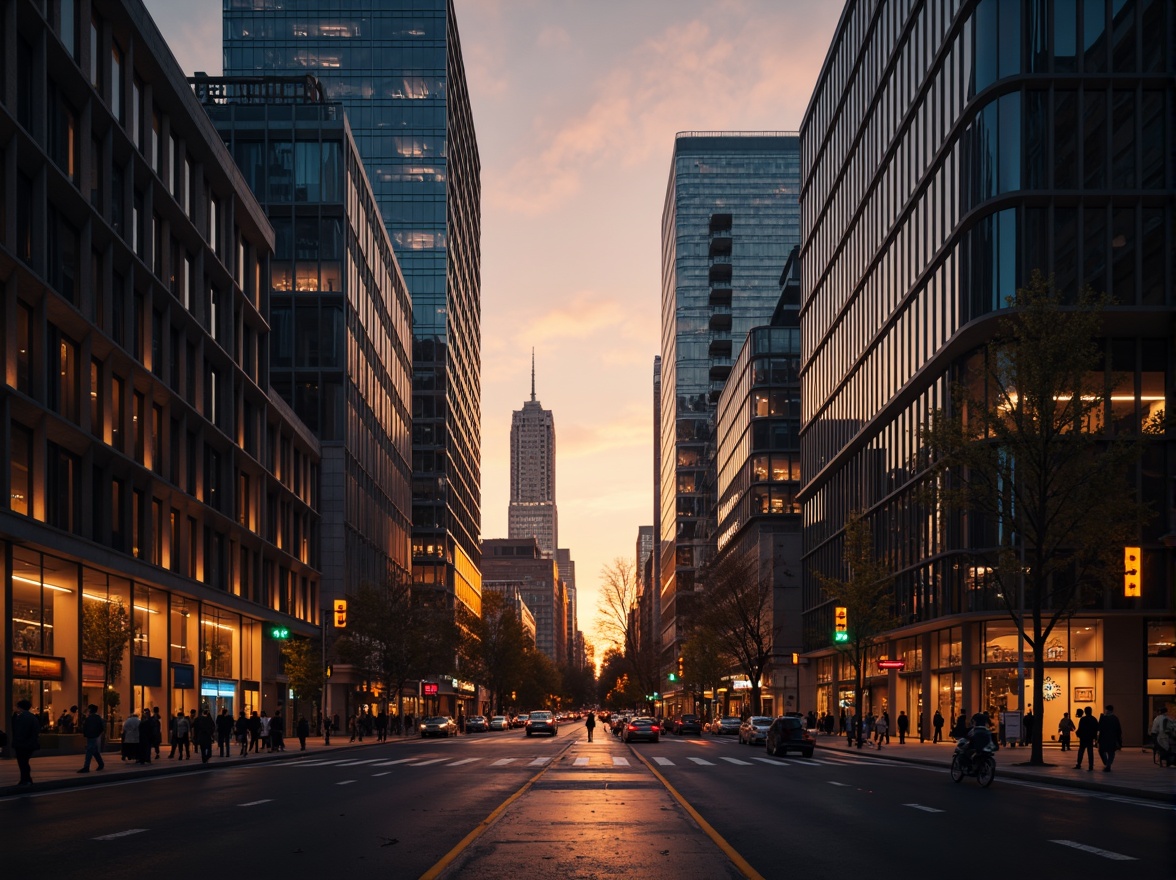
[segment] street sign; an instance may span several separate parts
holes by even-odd
[[[1124,547],[1124,597],[1141,597],[1140,559],[1141,555],[1141,547]]]
[[[422,682],[422,696],[438,696],[438,684],[433,682]]]

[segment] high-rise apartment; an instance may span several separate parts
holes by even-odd
[[[224,75],[235,76],[269,73],[312,73],[322,82],[330,98],[342,102],[413,303],[413,420],[412,549],[414,582],[441,591],[477,613],[480,609],[479,537],[480,522],[480,166],[453,0],[391,0],[340,5],[322,0],[286,0],[279,4],[224,0]]]
[[[750,328],[770,320],[780,295],[779,276],[791,250],[799,241],[800,141],[795,133],[687,132],[676,136],[662,219],[662,270],[660,442],[660,521],[654,525],[660,538],[662,659],[676,658],[693,598],[705,585],[695,583],[695,573],[713,551],[714,499],[706,487],[714,466],[713,417],[718,397],[731,369],[733,353],[741,346]]]
[[[856,508],[871,521],[878,552],[894,570],[894,611],[904,623],[877,653],[906,661],[903,671],[871,672],[863,710],[905,712],[926,724],[936,709],[953,718],[963,707],[1018,711],[1017,628],[975,561],[990,549],[983,532],[920,502],[919,426],[929,411],[950,405],[950,384],[975,374],[969,360],[991,336],[1016,288],[1039,269],[1067,296],[1087,285],[1117,301],[1105,318],[1104,369],[1124,380],[1110,402],[1104,425],[1132,432],[1173,398],[1175,175],[1170,148],[1175,134],[1174,10],[1166,0],[956,0],[950,3],[851,2],[842,16],[803,123],[802,372],[806,646],[812,654],[816,710],[836,713],[853,687],[831,644],[833,604],[822,594],[815,572],[839,573],[846,516]],[[1176,443],[1170,428],[1147,452],[1135,481],[1156,515],[1142,532],[1142,596],[1128,599],[1121,589],[1102,592],[1056,626],[1046,650],[1045,705],[1032,707],[1044,732],[1056,730],[1062,712],[1114,703],[1129,743],[1137,742],[1160,701],[1171,701],[1172,595]]]
[[[535,619],[537,649],[558,666],[567,662],[567,595],[555,560],[544,556],[534,538],[521,539],[487,539],[483,544],[485,581],[494,583],[496,589],[504,590],[511,586],[517,587]]]
[[[555,496],[556,480],[556,445],[553,412],[543,408],[536,398],[534,361],[532,361],[530,400],[525,402],[522,409],[512,413],[510,444],[510,499],[508,513],[508,538],[535,538],[545,557],[555,558],[558,545],[558,522]]]

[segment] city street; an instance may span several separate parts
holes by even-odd
[[[563,877],[623,876],[639,870],[684,877],[784,876],[795,871],[876,871],[900,863],[913,872],[935,872],[991,855],[1012,864],[1050,864],[1064,874],[1098,870],[1101,876],[1170,876],[1173,803],[1001,777],[986,791],[969,778],[956,786],[942,767],[899,762],[885,755],[821,747],[813,758],[768,758],[761,747],[740,746],[734,738],[668,737],[655,744],[624,745],[598,727],[595,743],[587,744],[583,725],[565,725],[556,738],[528,738],[520,731],[430,740],[414,738],[205,769],[197,772],[128,776],[107,782],[91,774],[86,785],[38,790],[0,799],[0,835],[8,871],[36,870],[49,859],[75,865],[98,859],[105,877],[159,868],[184,875],[184,863],[235,865],[246,855],[274,871],[376,870],[387,876],[513,876],[537,865],[551,866]],[[675,801],[663,778],[689,805]],[[689,809],[714,831],[699,827]]]

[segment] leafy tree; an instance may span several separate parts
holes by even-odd
[[[622,557],[618,557],[601,569],[601,583],[596,622],[597,632],[608,642],[620,649],[625,661],[625,671],[643,700],[645,695],[660,690],[658,652],[657,645],[641,631],[637,609],[638,601],[638,585],[636,565],[633,561]]]
[[[290,687],[294,692],[296,697],[301,700],[320,701],[324,672],[322,665],[322,655],[321,644],[318,640],[292,639],[283,642],[280,648],[283,659],[283,665]]]
[[[501,713],[511,694],[521,687],[527,666],[526,654],[529,644],[529,639],[516,610],[503,594],[488,590],[482,595],[482,616],[469,615],[463,618],[465,634],[458,645],[463,677],[486,688],[489,693],[491,706]]]
[[[113,597],[103,601],[96,600],[83,603],[82,634],[82,651],[84,659],[100,663],[103,668],[103,703],[113,733],[114,720],[110,710],[118,705],[120,694],[111,686],[120,680],[127,648],[135,632],[134,623],[121,598]]]
[[[553,701],[563,689],[559,669],[545,654],[529,646],[523,655],[524,667],[523,678],[516,691],[519,705],[537,709],[554,709]]]
[[[613,709],[619,709],[634,706],[639,698],[628,676],[628,663],[622,650],[617,647],[608,647],[602,659],[601,671],[597,681],[597,690],[598,702]],[[645,696],[641,693],[640,698]]]
[[[693,631],[696,636],[706,635],[716,647],[718,655],[743,672],[750,682],[751,712],[760,715],[762,677],[772,655],[774,640],[773,598],[774,588],[772,577],[761,575],[753,558],[724,553],[707,564],[699,578],[705,583],[706,604],[700,608]]]
[[[846,577],[842,579],[816,573],[824,594],[837,605],[846,608],[848,641],[835,646],[848,660],[854,672],[854,692],[855,724],[860,724],[862,716],[865,665],[869,649],[880,641],[891,630],[898,626],[898,620],[893,611],[893,578],[885,562],[876,557],[870,524],[856,511],[850,513],[845,525],[843,560]]]
[[[415,595],[410,583],[402,578],[392,578],[385,586],[362,583],[349,602],[349,627],[336,644],[336,652],[342,661],[354,665],[366,678],[382,682],[386,690],[396,693],[399,714],[403,718],[403,692],[407,683],[430,675],[453,670],[460,634],[453,612],[441,603],[428,602],[429,594]]]
[[[576,707],[589,705],[594,702],[594,696],[596,683],[593,669],[587,666],[577,668],[569,664],[561,668],[561,676],[563,684],[563,697],[566,705]]]
[[[724,653],[724,648],[717,638],[713,630],[705,626],[695,626],[690,631],[684,642],[680,646],[682,663],[683,687],[696,693],[702,693],[708,690],[715,692],[724,685],[724,676],[729,673],[733,664],[732,659]]]
[[[1017,291],[1008,304],[1014,311],[1004,318],[963,382],[954,386],[952,411],[935,413],[923,434],[936,499],[960,514],[971,535],[986,535],[972,554],[986,576],[980,588],[996,595],[1033,653],[1033,704],[1042,707],[1046,644],[1055,627],[1083,604],[1083,596],[1115,582],[1123,575],[1122,547],[1136,539],[1147,513],[1134,497],[1129,483],[1148,438],[1161,430],[1162,414],[1141,425],[1134,422],[1134,406],[1126,423],[1114,422],[1104,355],[1098,343],[1102,313],[1111,302],[1088,291],[1068,305],[1048,280],[1035,272],[1028,286]],[[1041,724],[1032,731],[1030,764],[1043,765]]]

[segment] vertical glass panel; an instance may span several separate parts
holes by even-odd
[[[1140,68],[1146,72],[1156,72],[1164,70],[1167,56],[1167,17],[1172,14],[1169,10],[1172,0],[1140,0],[1142,26],[1141,31],[1142,52]]]
[[[1048,92],[1035,90],[1025,92],[1024,129],[1025,180],[1023,184],[1025,189],[1041,189],[1047,186],[1046,166],[1048,151]]]
[[[1049,21],[1049,0],[1027,0],[1027,22],[1029,41],[1029,72],[1042,73],[1048,72]]]
[[[1113,92],[1111,139],[1112,145],[1111,161],[1112,175],[1112,186],[1116,188],[1135,189],[1135,140],[1136,122],[1134,113],[1136,104],[1134,91],[1117,90]]]
[[[1048,275],[1048,231],[1046,223],[1047,208],[1027,207],[1024,214],[1024,238],[1022,283],[1026,282],[1034,269],[1040,270],[1043,274]]]
[[[1163,208],[1145,207],[1142,213],[1142,255],[1140,280],[1142,305],[1165,305],[1166,278],[1165,273],[1166,264],[1165,255],[1166,242],[1170,248],[1170,232],[1165,230],[1166,212]]]
[[[1005,307],[1007,300],[1015,295],[1017,280],[1017,234],[1015,209],[1006,209],[999,213],[999,285],[993,308],[997,309]]]
[[[1114,211],[1111,234],[1111,243],[1113,266],[1112,293],[1118,305],[1134,305],[1136,296],[1135,273],[1136,246],[1137,238],[1135,228],[1135,211],[1131,208],[1121,208]]]
[[[1165,184],[1165,121],[1163,93],[1158,91],[1144,91],[1141,106],[1142,135],[1140,145],[1141,154],[1140,175],[1140,186],[1149,189],[1163,188]]]
[[[1076,70],[1077,28],[1076,0],[1055,0],[1053,5],[1054,57],[1054,68],[1056,72],[1070,72]]]
[[[999,169],[999,191],[1003,193],[1020,189],[1020,166],[1022,153],[1020,124],[1021,120],[1021,97],[1019,92],[1001,96],[999,103],[999,147],[998,151]]]
[[[1083,263],[1084,269],[1083,284],[1089,286],[1098,294],[1107,291],[1105,272],[1106,266],[1106,228],[1105,209],[1102,207],[1086,208],[1084,212],[1083,245]]]
[[[1021,69],[1021,0],[1000,0],[999,33],[998,45],[999,49],[998,77],[1002,78],[1020,73]]]
[[[1077,96],[1075,91],[1059,90],[1054,93],[1054,149],[1053,182],[1054,187],[1060,189],[1072,189],[1077,187],[1078,137]]]
[[[1089,72],[1098,72],[1107,70],[1106,9],[1106,0],[1085,0],[1083,7],[1083,43],[1084,71]]]
[[[1112,69],[1116,72],[1130,73],[1136,71],[1135,3],[1122,0],[1114,0],[1112,10]]]
[[[998,12],[1000,0],[982,0],[977,5],[974,13],[975,51],[975,91],[979,92],[995,81],[997,77],[1000,36],[998,28]]]
[[[1077,209],[1057,207],[1054,212],[1054,271],[1057,289],[1063,296],[1073,296],[1076,290],[1078,246],[1077,235]]]
[[[1103,92],[1085,93],[1083,113],[1083,179],[1085,187],[1089,189],[1106,187],[1106,96]]]
[[[31,431],[13,422],[11,426],[9,457],[9,506],[12,512],[26,516],[30,516],[33,508],[31,499],[33,462],[32,457],[33,443]]]

